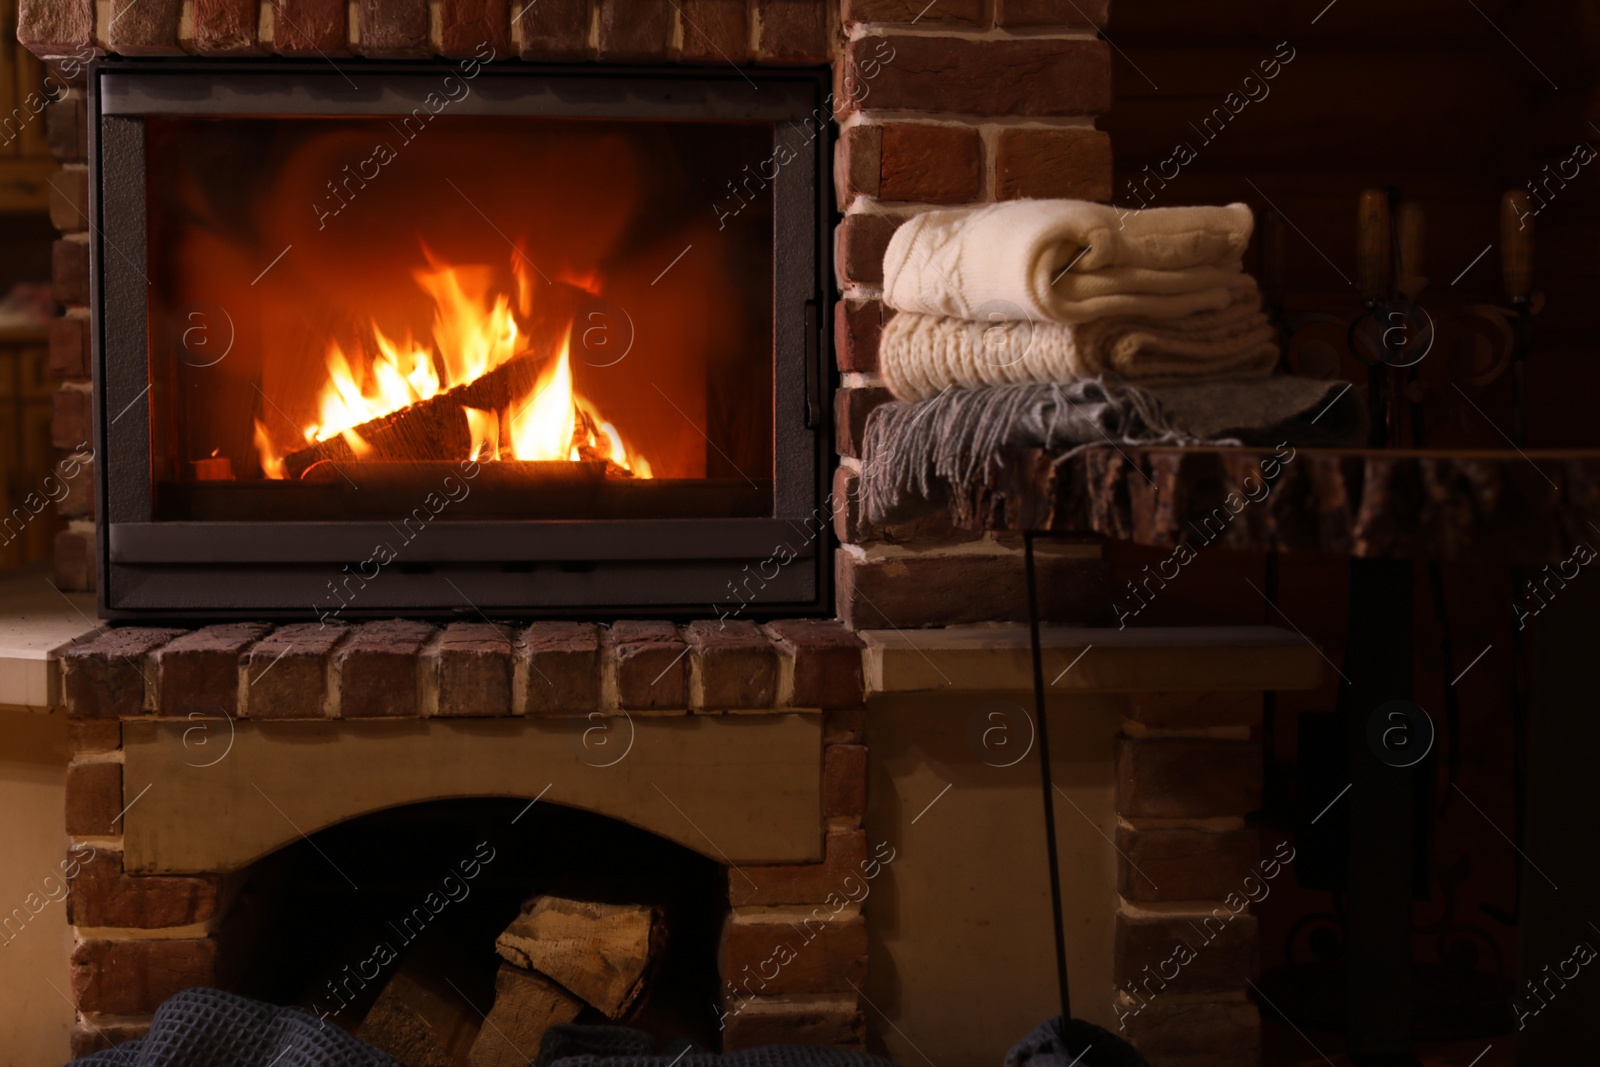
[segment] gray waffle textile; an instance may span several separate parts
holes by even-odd
[[[148,1035],[74,1061],[73,1067],[399,1067],[391,1058],[302,1009],[281,1007],[213,989],[191,989],[170,997],[156,1012]],[[726,1054],[690,1051],[677,1055],[655,1052],[648,1034],[619,1027],[566,1026],[555,1027],[545,1038],[535,1063],[540,1067],[854,1067],[895,1067],[889,1061],[865,1054],[829,1048],[773,1046]]]
[[[213,989],[195,988],[171,996],[156,1012],[147,1036],[73,1061],[76,1067],[357,1067],[399,1067],[389,1056],[303,1010],[277,1006]]]

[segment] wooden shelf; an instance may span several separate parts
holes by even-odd
[[[1535,565],[1568,559],[1579,542],[1600,546],[1600,451],[1282,450],[1279,461],[1271,449],[1206,447],[1121,448],[1094,447],[1069,456],[1038,449],[1010,450],[982,484],[951,488],[951,519],[968,529],[1080,532],[1164,548],[1217,544],[1237,550],[1322,551],[1373,558],[1494,558]]]

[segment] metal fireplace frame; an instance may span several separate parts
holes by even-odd
[[[774,462],[773,516],[765,519],[442,521],[400,562],[392,563],[341,616],[651,616],[808,614],[831,606],[831,521],[824,503],[831,473],[830,332],[831,144],[828,73],[820,70],[705,70],[484,63],[468,96],[452,104],[452,115],[769,120],[796,155],[773,179]],[[352,62],[332,71],[326,63],[106,59],[90,67],[91,276],[94,360],[99,613],[109,619],[305,618],[327,599],[327,585],[393,533],[388,523],[361,521],[250,523],[152,521],[146,257],[145,118],[161,115],[392,116],[410,114],[457,64]],[[782,136],[804,120],[809,136]]]

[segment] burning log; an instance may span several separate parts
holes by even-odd
[[[339,466],[362,459],[381,461],[457,461],[468,457],[471,447],[471,434],[465,409],[506,410],[531,392],[553,357],[525,351],[474,380],[352,428],[355,434],[372,448],[360,457],[343,436],[334,436],[284,456],[285,472],[290,479],[300,479],[310,467],[325,460]]]

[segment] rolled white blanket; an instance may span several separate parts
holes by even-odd
[[[930,211],[911,218],[895,232],[885,256],[884,302],[897,310],[962,319],[1029,319],[1073,323],[1117,314],[1172,319],[1204,310],[1219,310],[1233,304],[1239,290],[1255,285],[1243,272],[1241,259],[1254,225],[1249,206],[1161,208],[1131,212],[1082,200],[1015,200],[972,209]]]
[[[1043,382],[1062,382],[1106,376],[1144,385],[1265,377],[1271,373],[1279,358],[1276,330],[1261,311],[1259,297],[1251,291],[1220,311],[1202,312],[1179,319],[1105,319],[1070,325],[1051,322],[975,321],[899,311],[885,326],[879,344],[879,371],[887,387],[898,399],[914,401],[932,398],[947,389]]]

